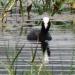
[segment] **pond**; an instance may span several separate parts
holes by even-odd
[[[47,71],[51,71],[52,75],[68,75],[71,71],[74,75],[75,73],[75,57],[74,59],[75,55],[74,53],[75,51],[75,33],[74,33],[72,28],[71,25],[72,24],[67,24],[63,23],[62,25],[56,25],[52,24],[51,27],[50,31],[49,31],[52,37],[52,41],[49,41],[49,46],[51,51],[51,55],[49,59],[50,59],[49,62],[50,63],[45,65]],[[6,52],[11,60],[12,59],[16,53],[18,51],[19,51],[20,48],[23,47],[24,44],[24,47],[17,60],[15,66],[17,66],[18,74],[19,75],[21,75],[22,71],[29,71],[32,65],[30,65],[30,64],[32,57],[32,49],[35,50],[36,50],[37,43],[35,42],[30,42],[26,39],[27,33],[28,31],[29,33],[30,29],[35,28],[39,28],[42,26],[32,26],[30,27],[24,26],[23,34],[21,36],[19,35],[20,29],[22,24],[20,23],[18,23],[18,24],[12,20],[11,21],[13,21],[12,24],[9,20],[9,22],[7,22],[8,28],[9,26],[8,30],[4,30],[4,32],[1,32],[4,34],[0,34],[0,60],[4,62],[8,61],[7,60]],[[37,48],[38,50],[36,56],[35,61],[37,64],[37,66],[40,62],[41,63],[42,54],[40,46],[40,44],[38,44],[38,48]],[[5,74],[6,74],[6,70],[4,70],[4,68],[1,68],[0,71],[2,74],[2,75]],[[31,23],[30,21],[30,23],[36,25],[33,19]],[[25,25],[28,24],[26,25],[30,24],[25,22],[24,22]],[[25,34],[25,28],[27,32]],[[18,49],[17,51],[16,46],[16,44]],[[5,72],[3,74],[3,69]],[[17,20],[21,20],[20,18]],[[39,22],[39,19],[35,19],[38,20]]]

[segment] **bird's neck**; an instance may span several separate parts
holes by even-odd
[[[50,24],[45,23],[47,24],[43,23],[42,24],[41,32],[48,32],[50,27]]]

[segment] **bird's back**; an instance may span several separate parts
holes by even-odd
[[[27,40],[33,41],[37,41],[39,36],[40,30],[38,29],[34,29],[32,30],[31,30],[27,36]]]

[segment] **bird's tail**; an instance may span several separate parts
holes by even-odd
[[[43,61],[44,63],[48,63],[49,61],[50,54],[50,50],[48,46],[48,43],[47,42],[43,42],[42,44],[43,54]]]
[[[50,51],[47,47],[47,50],[45,50],[44,55],[44,59],[43,59],[46,64],[47,62],[48,64],[50,55]]]

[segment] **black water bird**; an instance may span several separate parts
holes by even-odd
[[[49,29],[51,25],[51,23],[48,17],[44,17],[41,23],[41,27],[42,25],[41,29],[34,29],[31,31],[30,32],[27,36],[27,39],[30,41],[39,41],[41,44],[41,48],[43,52],[43,60],[46,61],[44,62],[49,61],[50,51],[48,44],[48,41],[51,41],[52,39],[51,35],[49,33]]]

